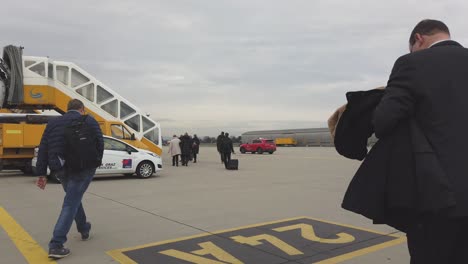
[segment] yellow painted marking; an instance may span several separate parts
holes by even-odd
[[[243,264],[242,262],[224,250],[213,243],[211,242],[204,242],[206,243],[202,243],[198,244],[203,248],[200,250],[192,251],[192,253],[203,256],[206,255],[210,255],[214,256],[218,260],[233,264]]]
[[[111,250],[113,251],[108,251],[107,254],[111,256],[111,257],[117,261],[122,264],[138,264],[138,263],[134,261],[124,254],[123,255],[123,251],[117,250]]]
[[[255,246],[263,244],[260,240],[264,240],[268,242],[287,254],[292,256],[295,255],[300,255],[305,254],[294,247],[290,245],[278,238],[274,236],[266,234],[261,234],[263,235],[251,236],[253,237],[237,236],[232,237],[230,238],[239,243],[248,245]]]
[[[145,244],[137,246],[107,251],[106,253],[122,264],[138,264],[126,256],[123,252],[130,251],[155,246],[188,240],[212,235],[213,234],[217,234],[235,231],[243,229],[251,228],[291,221],[303,219],[309,219],[335,225],[368,232],[385,236],[395,237],[397,239],[374,246],[373,246],[328,259],[333,261],[334,260],[340,258],[340,260],[333,262],[319,262],[319,264],[332,264],[351,259],[352,258],[370,253],[385,248],[400,244],[406,241],[406,238],[395,234],[389,234],[364,228],[354,226],[321,219],[302,216],[304,217],[298,217],[255,224],[230,229],[222,230],[210,233],[204,233],[196,235],[180,238]]]
[[[6,130],[6,134],[22,134],[22,131],[20,130]]]
[[[190,252],[194,254],[192,254],[177,250],[172,249],[159,252],[159,253],[179,259],[191,262],[197,264],[224,264],[228,263],[233,264],[244,264],[242,262],[227,252],[217,246],[211,242],[206,242],[204,243],[200,243],[201,250],[197,250]],[[223,261],[221,262],[201,257],[199,256],[205,256],[208,255],[212,255],[218,260]]]
[[[235,231],[243,229],[258,227],[260,226],[274,224],[306,218],[318,221],[329,223],[325,221],[307,217],[296,217],[298,218],[293,218],[262,223],[244,226],[236,228],[229,229],[217,231],[212,233],[204,233],[186,237],[176,239],[172,239],[158,242],[150,243],[133,247],[124,248],[120,249],[112,250],[107,252],[108,254],[112,254],[116,252],[121,252],[130,251],[138,249],[170,243],[183,241],[201,237],[208,236],[214,234],[218,234],[222,233]],[[366,230],[358,228],[354,228],[374,233],[378,232]],[[345,226],[344,224],[340,226]],[[332,223],[336,225],[336,223]]]
[[[318,262],[314,262],[313,264],[334,264],[342,262],[360,256],[374,252],[388,247],[395,246],[402,243],[406,241],[406,237],[400,237],[400,238],[387,242],[380,244],[355,251],[335,257]]]
[[[297,225],[293,225],[274,229],[272,230],[279,232],[283,232],[298,229],[300,229],[302,237],[311,241],[322,243],[331,244],[341,244],[353,242],[355,239],[353,236],[346,233],[341,233],[335,234],[339,237],[335,239],[327,239],[316,236],[313,226],[312,226],[308,224],[295,224]]]
[[[28,263],[35,264],[41,264],[48,263],[46,264],[57,263],[49,259],[47,254],[44,250],[12,217],[0,206],[0,225],[5,231],[21,253],[24,257]]]
[[[197,264],[226,264],[225,262],[221,262],[213,260],[198,256],[188,253],[177,250],[171,249],[172,250],[167,250],[159,252],[159,253],[186,261]]]

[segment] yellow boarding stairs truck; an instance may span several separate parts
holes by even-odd
[[[297,144],[297,140],[291,137],[286,137],[288,138],[275,138],[275,144],[278,146],[296,146]]]
[[[0,63],[0,133],[0,169],[20,169],[27,173],[31,172],[31,161],[34,156],[34,149],[38,146],[48,120],[54,116],[41,115],[39,110],[54,110],[61,114],[66,113],[68,101],[75,98],[84,102],[86,113],[93,116],[100,125],[104,134],[121,140],[137,148],[149,150],[160,156],[162,152],[161,131],[160,124],[156,122],[134,105],[72,62],[54,61],[46,57],[40,57],[22,56],[22,48],[11,46],[4,47],[3,59]],[[8,73],[7,78],[2,78],[2,69]]]

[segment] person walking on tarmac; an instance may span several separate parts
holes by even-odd
[[[232,141],[229,137],[229,133],[225,133],[225,135],[223,139],[221,149],[223,156],[224,159],[223,162],[225,166],[228,166],[228,163],[231,159],[231,153],[234,154],[235,154]]]
[[[386,176],[385,184],[393,183],[393,192],[387,193],[382,205],[391,207],[377,209],[384,212],[384,220],[390,221],[398,219],[399,225],[406,233],[411,264],[468,263],[468,163],[465,158],[468,147],[468,123],[464,122],[468,116],[466,101],[468,97],[468,49],[457,42],[452,40],[449,29],[442,21],[426,19],[418,23],[410,34],[409,43],[410,53],[400,57],[395,63],[382,98],[372,114],[373,119],[371,125],[380,142],[389,139],[393,142],[401,139],[400,133],[407,134],[410,152],[410,160],[402,160],[398,158],[406,148],[397,148],[398,152],[391,149],[390,155],[377,157],[368,155],[365,159],[373,161],[372,168],[387,166],[387,170],[399,173],[405,172],[405,166],[411,173],[412,179],[402,179],[393,173]],[[388,204],[388,197],[399,197],[392,202]],[[373,173],[366,176],[365,180],[377,176]],[[388,185],[384,190],[391,190]],[[395,187],[401,184],[403,188]]]
[[[199,152],[200,141],[196,134],[194,134],[192,147],[193,161],[195,163],[197,163],[197,155]]]
[[[192,140],[188,134],[187,132],[182,136],[181,140],[181,144],[182,162],[182,166],[188,166],[189,159],[192,152],[192,144],[193,144]]]
[[[178,168],[179,162],[179,157],[181,154],[181,146],[180,148],[181,140],[175,135],[173,135],[173,139],[170,141],[169,145],[169,149],[168,153],[172,156],[172,166],[177,166]]]
[[[84,103],[77,99],[73,99],[68,104],[68,112],[57,118],[49,121],[41,140],[37,159],[36,172],[39,176],[36,185],[43,190],[47,183],[47,167],[60,178],[65,193],[62,208],[53,232],[53,236],[49,244],[49,257],[59,259],[69,255],[71,251],[63,246],[74,220],[82,240],[88,240],[90,236],[91,225],[87,220],[82,203],[82,198],[95,174],[96,168],[101,165],[104,149],[103,136],[99,125],[92,116],[85,115]]]
[[[221,162],[224,163],[224,158],[222,148],[223,141],[225,136],[225,134],[226,133],[222,132],[221,133],[217,138],[217,142],[216,140],[217,145],[217,149],[219,154],[220,154]]]

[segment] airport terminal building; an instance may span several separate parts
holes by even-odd
[[[293,138],[297,141],[297,146],[334,146],[329,129],[327,128],[307,128],[303,129],[296,129],[274,130],[252,131],[246,132],[241,135],[242,143],[252,142],[252,140],[259,138],[273,139],[274,140],[277,138]],[[370,145],[376,142],[376,138],[373,136],[369,141]]]

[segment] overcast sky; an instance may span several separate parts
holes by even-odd
[[[385,85],[394,62],[400,56],[408,52],[408,37],[415,24],[426,17],[443,20],[451,29],[452,37],[463,45],[468,45],[468,2],[455,0],[449,1],[396,0],[388,1],[365,0],[361,1],[307,0],[302,1],[206,0],[146,0],[142,1],[94,0],[57,1],[49,0],[25,0],[21,1],[3,1],[0,5],[2,20],[0,24],[0,43],[1,47],[11,44],[25,46],[24,54],[74,62],[147,113],[161,123],[163,136],[186,132],[214,136],[222,130],[235,135],[251,130],[324,127],[329,115],[340,105],[345,103],[345,92],[353,90],[364,90]]]

